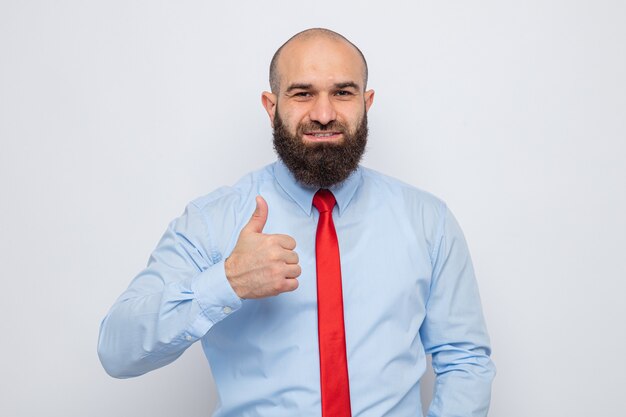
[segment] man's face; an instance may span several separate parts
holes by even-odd
[[[364,150],[367,136],[367,122],[366,113],[373,100],[373,91],[364,91],[364,65],[358,53],[351,45],[338,40],[322,37],[315,37],[292,41],[284,47],[278,62],[280,87],[276,94],[263,93],[263,103],[270,117],[274,131],[274,145],[279,155],[301,183],[312,186],[326,187],[342,181],[357,167]]]

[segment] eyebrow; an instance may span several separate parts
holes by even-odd
[[[296,84],[291,84],[285,91],[285,93],[288,93],[294,90],[300,89],[304,90],[308,90],[312,88],[312,84],[300,83],[294,83]]]
[[[350,81],[348,82],[336,83],[335,86],[336,88],[341,89],[350,88],[354,88],[355,90],[359,90],[360,88],[358,84],[354,82]]]
[[[285,91],[286,94],[294,90],[309,90],[313,88],[313,85],[309,83],[294,83],[289,86]],[[351,81],[346,82],[334,83],[334,88],[339,89],[352,88],[356,90],[360,90],[360,86],[356,83]]]

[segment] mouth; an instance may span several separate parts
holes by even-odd
[[[338,131],[328,131],[318,132],[313,131],[309,132],[304,132],[303,137],[304,141],[315,142],[333,142],[338,141],[343,137],[342,132]]]

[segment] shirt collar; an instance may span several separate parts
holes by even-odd
[[[278,183],[283,189],[301,208],[306,214],[310,216],[312,211],[312,203],[313,197],[319,188],[305,186],[296,181],[293,175],[281,160],[274,162],[274,175]],[[360,165],[346,180],[339,184],[329,187],[335,197],[340,215],[345,211],[362,180],[362,171]]]

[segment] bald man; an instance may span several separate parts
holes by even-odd
[[[469,252],[459,226],[444,203],[432,195],[359,165],[367,140],[367,113],[373,102],[375,91],[367,89],[368,67],[362,52],[344,37],[327,29],[309,29],[292,37],[278,49],[270,65],[270,91],[262,93],[262,103],[270,118],[278,161],[246,176],[233,186],[220,189],[190,202],[182,216],[172,221],[147,264],[113,306],[101,325],[98,353],[108,374],[120,378],[137,376],[175,361],[193,342],[201,341],[220,395],[214,416],[311,416],[340,417],[421,416],[420,380],[426,368],[426,355],[431,354],[436,378],[435,391],[428,417],[487,416],[494,367]]]

